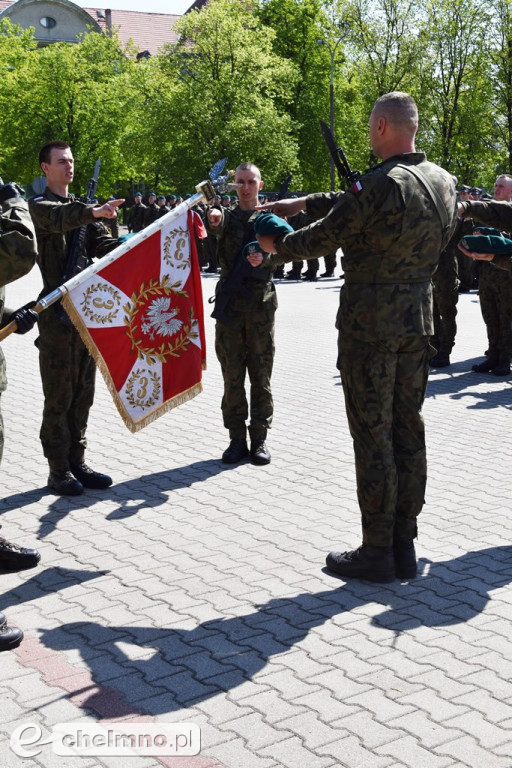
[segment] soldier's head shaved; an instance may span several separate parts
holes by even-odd
[[[250,171],[257,175],[261,180],[261,173],[258,167],[254,164],[250,162],[246,162],[239,164],[235,170],[235,178],[239,171]]]
[[[403,92],[395,91],[384,95],[377,99],[374,105],[373,111],[376,116],[383,116],[393,127],[395,131],[415,135],[418,127],[418,111],[415,103],[411,96]]]

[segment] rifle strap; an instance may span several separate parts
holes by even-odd
[[[436,209],[444,231],[446,231],[451,227],[452,219],[444,202],[438,192],[428,179],[423,172],[419,170],[416,166],[412,166],[403,164],[398,164],[396,166],[409,172],[419,180],[426,189]]]

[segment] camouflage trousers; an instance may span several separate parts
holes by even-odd
[[[417,536],[416,519],[423,507],[427,473],[424,426],[421,410],[425,395],[432,348],[429,344],[429,337],[412,336],[371,343],[361,343],[356,346],[340,341],[340,364],[349,427],[354,445],[357,491],[362,520],[363,542],[372,546],[390,546],[394,539],[411,540]]]
[[[433,346],[440,352],[450,354],[454,346],[457,329],[456,320],[459,295],[458,289],[459,285],[457,260],[455,255],[450,252],[442,255],[438,268],[433,278],[433,305],[434,335]]]
[[[490,355],[498,357],[502,356],[507,357],[512,354],[512,332],[511,328],[512,314],[512,273],[496,268],[492,264],[483,262],[480,270],[479,293],[480,305],[483,319],[486,325]]]
[[[52,308],[40,315],[39,324],[40,335],[38,341],[40,370],[44,396],[44,406],[40,437],[45,457],[54,462],[80,462],[83,458],[86,445],[86,434],[89,412],[94,399],[96,365],[74,327],[60,322]]]
[[[250,416],[249,431],[252,438],[265,436],[267,429],[271,426],[273,414],[273,401],[270,383],[275,349],[274,338],[274,325],[275,307],[270,307],[257,312],[240,312],[234,313],[229,324],[217,322],[215,348],[221,367],[224,383],[224,392],[221,406],[224,425],[229,431],[231,438],[241,438],[246,436],[246,419]],[[248,404],[245,387],[245,380],[248,373],[250,384],[250,410]]]

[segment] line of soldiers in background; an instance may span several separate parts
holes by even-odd
[[[508,376],[510,372],[510,360],[512,353],[512,273],[496,268],[491,262],[474,260],[467,257],[457,248],[458,242],[475,228],[475,223],[471,218],[458,219],[456,230],[448,246],[441,255],[438,267],[433,277],[434,321],[435,334],[432,343],[438,353],[429,361],[432,369],[450,366],[450,354],[455,343],[458,294],[478,290],[482,316],[486,325],[488,345],[483,362],[473,365],[472,370],[478,373],[491,373],[496,376]],[[461,185],[459,194],[460,202],[493,200],[512,202],[512,175],[502,174],[496,178],[493,196],[475,186]]]
[[[283,265],[274,270],[273,279],[317,281],[318,277],[325,278],[335,278],[336,260],[336,252],[324,257],[325,271],[318,276],[318,272],[320,268],[320,263],[318,259],[314,259],[306,261],[306,268],[303,273],[303,262],[292,262],[290,270],[285,274]],[[218,266],[216,253],[217,243],[215,238],[209,236],[203,240],[197,240],[199,258],[202,271],[209,273],[217,273]],[[226,207],[232,209],[238,205],[238,198],[226,193],[215,199],[214,207]],[[296,231],[308,225],[309,221],[305,211],[287,219],[289,223]],[[273,193],[265,194],[259,193],[258,198],[259,205],[277,200],[277,194]],[[204,220],[207,210],[206,206],[200,205],[195,207]],[[290,198],[298,198],[294,193]]]

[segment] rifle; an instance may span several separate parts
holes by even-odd
[[[214,309],[210,316],[222,323],[230,323],[230,318],[225,311],[230,300],[233,294],[240,291],[247,295],[248,290],[244,283],[244,279],[248,277],[259,280],[269,281],[271,276],[271,272],[270,268],[259,269],[254,269],[243,256],[243,251],[246,245],[255,238],[251,227],[251,232],[247,233],[234,264],[229,275],[223,282],[219,282],[216,294],[209,301],[214,303]],[[292,178],[292,173],[283,181],[276,200],[282,199],[286,195]],[[252,221],[254,213],[250,218],[248,223]]]
[[[88,267],[90,263],[85,250],[85,244],[87,225],[84,225],[72,231],[72,236],[68,248],[66,268],[63,278],[63,282],[65,283]],[[93,175],[88,182],[87,192],[82,201],[89,204],[95,196],[98,184],[99,173],[101,164],[101,160],[98,158],[95,164]],[[68,325],[72,324],[62,305],[61,303],[54,308],[60,321]]]
[[[343,149],[341,146],[337,146],[333,135],[326,123],[320,120],[320,125],[324,139],[326,143],[337,171],[341,186],[345,186],[349,187],[356,182],[362,175],[359,171],[351,169]]]

